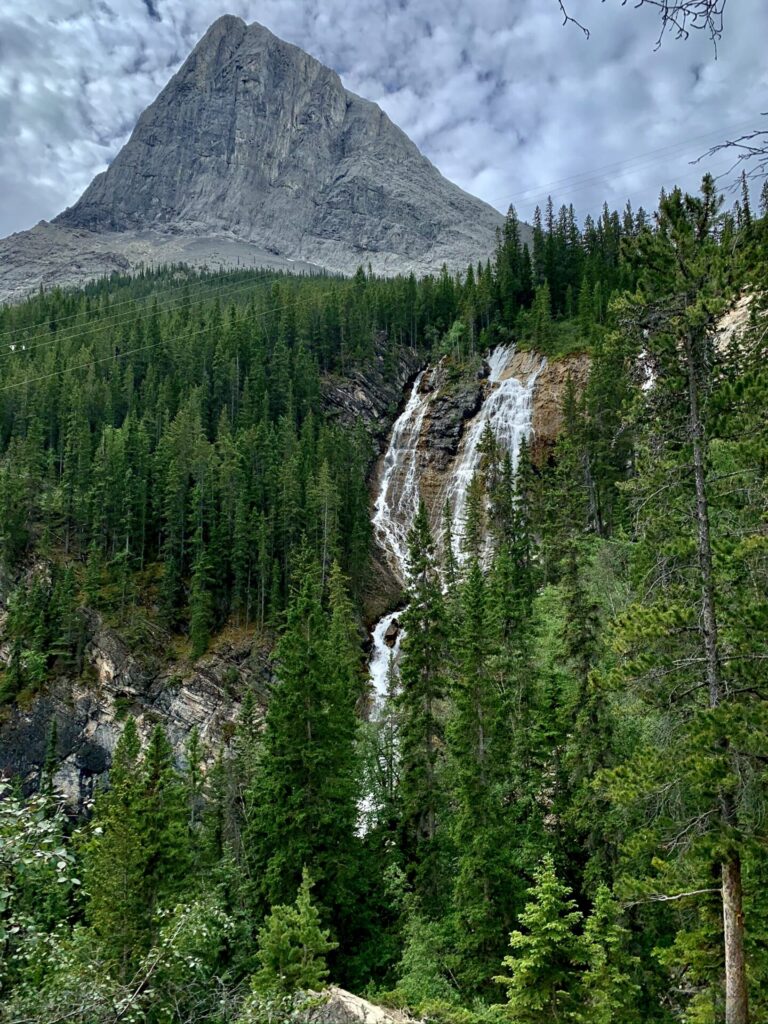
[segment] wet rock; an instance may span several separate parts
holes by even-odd
[[[465,423],[477,413],[482,403],[484,390],[479,380],[475,378],[445,392],[438,392],[430,405],[429,416],[424,437],[424,443],[429,452],[430,458],[437,469],[444,469],[457,452]]]
[[[394,648],[400,633],[400,625],[399,620],[395,618],[390,624],[384,634],[384,643],[390,648]]]

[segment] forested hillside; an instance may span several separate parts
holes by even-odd
[[[768,1016],[768,859],[765,828],[768,674],[768,359],[768,188],[753,211],[746,186],[730,213],[707,176],[698,195],[662,194],[656,214],[608,211],[579,227],[573,209],[537,211],[530,252],[511,210],[493,260],[455,277],[380,279],[361,269],[353,279],[245,273],[201,274],[179,267],[47,294],[0,310],[0,550],[4,596],[2,716],[20,716],[56,677],[89,686],[84,654],[92,614],[108,620],[138,652],[149,643],[195,660],[233,624],[274,644],[276,669],[263,721],[253,691],[240,685],[238,726],[210,759],[194,731],[179,759],[159,724],[144,745],[129,713],[108,776],[87,815],[76,818],[56,794],[57,731],[42,769],[10,781],[0,802],[0,1013],[6,1021],[262,1022],[307,1019],[301,992],[331,981],[434,1022],[741,1024]],[[442,358],[455,375],[477,373],[489,348],[509,341],[553,359],[587,351],[592,369],[585,389],[567,388],[559,443],[534,462],[523,445],[517,473],[490,430],[466,507],[460,554],[433,534],[423,505],[411,527],[401,655],[384,706],[371,712],[362,606],[371,582],[370,476],[380,440],[364,421],[339,417],[327,389],[379,365],[391,374],[405,351],[415,367]],[[738,332],[717,332],[736,302],[749,310]]]

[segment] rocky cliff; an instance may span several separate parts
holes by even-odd
[[[444,262],[453,270],[490,255],[502,217],[496,210],[448,182],[378,106],[345,90],[337,74],[298,48],[280,40],[264,27],[226,15],[215,22],[153,104],[142,114],[130,138],[107,170],[97,176],[77,203],[53,221],[0,242],[0,297],[16,297],[40,283],[81,281],[100,273],[144,263],[183,260],[192,264],[316,266],[350,273],[363,263],[382,273],[438,271]]]
[[[479,364],[459,367],[446,357],[421,372],[413,384],[409,398],[395,424],[373,479],[374,508],[373,525],[382,561],[389,565],[391,586],[381,586],[382,597],[372,609],[379,620],[402,599],[402,585],[407,572],[408,532],[421,499],[425,502],[439,550],[444,530],[444,507],[451,509],[456,554],[460,555],[469,484],[482,465],[482,438],[486,427],[492,430],[499,444],[511,454],[513,467],[524,438],[532,446],[533,461],[540,464],[549,458],[562,426],[562,407],[569,380],[582,392],[589,373],[589,357],[578,353],[549,362],[539,352],[516,352],[513,345],[495,347]]]
[[[40,692],[16,706],[3,709],[0,718],[0,776],[20,778],[25,785],[34,788],[43,768],[53,728],[57,766],[53,782],[74,809],[82,809],[94,792],[96,784],[108,770],[126,716],[134,716],[144,741],[158,722],[164,726],[180,763],[184,763],[186,750],[193,728],[199,732],[204,762],[208,763],[232,740],[241,696],[250,687],[263,708],[272,671],[270,647],[263,639],[234,634],[221,636],[210,654],[193,665],[182,658],[176,661],[137,652],[116,630],[108,627],[95,613],[87,613],[86,666],[79,679],[63,676],[49,680]]]
[[[509,372],[526,384],[533,373],[537,374],[533,392],[533,404],[531,444],[532,456],[535,463],[540,464],[548,458],[552,451],[563,424],[563,406],[568,380],[572,380],[577,394],[582,394],[588,379],[591,362],[587,353],[573,353],[548,362],[541,369],[541,357],[534,351],[516,352],[510,365]]]

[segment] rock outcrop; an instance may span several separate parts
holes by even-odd
[[[392,432],[388,448],[379,463],[372,485],[375,498],[374,531],[381,553],[380,561],[389,565],[399,587],[390,588],[370,619],[375,619],[396,608],[407,566],[407,536],[420,500],[425,501],[438,550],[443,544],[445,504],[452,508],[454,547],[460,551],[469,483],[482,466],[482,433],[488,426],[514,459],[523,438],[530,440],[533,460],[540,465],[549,457],[562,427],[564,397],[570,379],[579,393],[583,392],[589,374],[590,358],[581,352],[550,361],[534,351],[515,352],[513,346],[498,346],[486,358],[480,370],[462,370],[446,358],[422,372],[415,381],[407,403]]]
[[[327,990],[311,1000],[311,1004],[306,1011],[306,1024],[416,1024],[413,1018],[399,1010],[385,1008],[370,1002],[343,989],[331,985]]]
[[[183,260],[189,264],[316,266],[348,274],[363,263],[384,274],[438,271],[444,262],[455,271],[491,254],[502,218],[496,210],[447,181],[378,106],[346,90],[335,72],[257,24],[248,25],[239,18],[225,15],[214,23],[173,78],[139,119],[129,140],[106,171],[97,176],[77,203],[49,223],[0,242],[0,299],[19,297],[41,283],[79,283],[95,275],[138,265]]]
[[[393,358],[386,334],[381,333],[374,339],[375,361],[363,372],[355,369],[345,376],[326,376],[321,383],[321,395],[325,411],[347,427],[363,422],[380,447],[399,407],[407,382],[415,375],[422,358],[413,350],[401,349]]]
[[[158,722],[164,726],[179,763],[184,765],[187,745],[193,729],[198,729],[204,763],[209,763],[232,737],[242,694],[250,687],[263,708],[271,675],[271,661],[268,647],[256,644],[252,637],[221,638],[210,654],[196,663],[159,664],[150,657],[140,660],[116,631],[105,626],[99,616],[90,612],[88,619],[87,667],[80,679],[62,677],[49,681],[42,691],[5,712],[0,722],[0,777],[17,777],[33,789],[44,764],[52,726],[55,726],[57,767],[53,782],[73,809],[82,809],[111,764],[113,752],[127,715],[135,717],[143,741]]]
[[[507,372],[525,384],[533,373],[538,373],[534,384],[531,447],[532,457],[535,463],[540,464],[549,457],[562,428],[563,422],[563,404],[569,379],[572,380],[577,395],[583,394],[589,374],[591,363],[588,353],[574,353],[547,362],[544,368],[540,370],[541,358],[537,352],[523,351],[515,354]]]

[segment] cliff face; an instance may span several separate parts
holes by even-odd
[[[552,451],[563,424],[563,404],[569,379],[573,382],[577,394],[581,394],[586,386],[591,364],[589,356],[585,353],[571,354],[549,362],[540,371],[541,357],[535,352],[528,351],[516,353],[510,365],[510,373],[525,383],[533,373],[538,372],[534,387],[531,444],[532,456],[535,463],[540,464],[546,460]]]
[[[290,269],[315,266],[347,274],[366,264],[384,274],[439,271],[444,262],[454,271],[491,255],[502,217],[496,210],[447,181],[378,106],[344,89],[337,74],[298,48],[280,40],[262,26],[228,15],[216,21],[159,96],[141,115],[130,138],[107,170],[97,176],[76,204],[48,223],[0,242],[0,299],[25,293],[41,281],[75,283],[99,273],[143,263],[179,261],[217,265],[275,265]]]
[[[197,728],[207,764],[231,741],[241,694],[251,687],[262,705],[272,671],[269,650],[246,637],[220,639],[212,652],[195,664],[159,664],[132,651],[118,632],[105,626],[98,614],[87,613],[86,669],[78,681],[64,676],[49,681],[39,693],[12,709],[5,709],[0,720],[0,776],[20,778],[33,788],[44,765],[51,729],[55,726],[57,768],[53,782],[74,809],[82,809],[93,794],[96,783],[108,769],[127,714],[134,716],[143,740],[158,722],[164,726],[180,763],[184,761],[186,747],[193,729]]]
[[[268,250],[346,273],[369,260],[378,272],[439,269],[444,261],[457,268],[489,254],[501,215],[447,181],[376,105],[345,90],[337,74],[298,48],[280,40],[264,28],[227,15],[214,23],[174,78],[140,118],[130,139],[106,172],[98,176],[75,205],[57,218],[57,223],[90,230],[124,231],[150,229],[225,235],[256,243]]]
[[[534,461],[540,464],[548,458],[562,427],[562,407],[569,380],[582,392],[589,372],[588,356],[576,355],[550,362],[536,352],[516,353],[513,346],[499,346],[487,355],[479,368],[462,370],[446,358],[418,374],[402,411],[395,424],[373,480],[374,510],[374,532],[382,557],[399,587],[386,591],[387,600],[375,605],[376,618],[395,606],[407,573],[409,530],[421,500],[426,504],[438,550],[442,546],[445,507],[451,508],[454,550],[460,556],[471,481],[483,469],[483,434],[490,428],[501,448],[511,455],[513,471],[523,439],[531,445]]]

